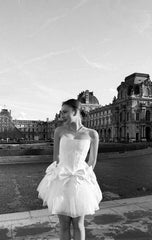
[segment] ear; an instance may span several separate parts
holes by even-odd
[[[74,110],[74,116],[77,114],[77,110]]]
[[[74,117],[77,113],[77,110],[73,110],[74,114]]]

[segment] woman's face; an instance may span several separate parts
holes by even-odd
[[[73,120],[76,116],[75,114],[74,116],[75,112],[72,107],[68,106],[69,105],[64,104],[61,109],[61,111],[62,117],[64,121],[69,121]]]

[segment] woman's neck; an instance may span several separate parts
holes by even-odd
[[[83,125],[81,121],[79,120],[75,122],[69,122],[67,123],[68,127],[69,127],[76,131],[80,129],[78,128],[81,128]]]

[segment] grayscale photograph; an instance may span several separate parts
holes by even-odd
[[[0,0],[0,240],[152,240],[152,71],[152,0]]]

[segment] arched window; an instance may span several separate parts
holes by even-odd
[[[150,111],[148,109],[146,112],[146,121],[150,121]]]

